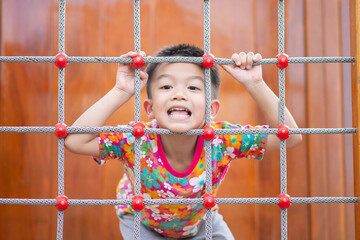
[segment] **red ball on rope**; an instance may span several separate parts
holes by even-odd
[[[275,57],[278,59],[278,63],[275,65],[279,68],[286,68],[288,65],[288,55],[284,53],[280,53]]]
[[[68,64],[66,60],[68,56],[64,53],[58,53],[56,56],[56,60],[55,65],[59,68],[65,68]]]
[[[288,208],[291,204],[290,203],[290,196],[288,194],[282,193],[284,194],[280,194],[278,197],[280,201],[278,205],[279,205],[280,208],[284,209]]]
[[[131,63],[131,67],[132,66],[136,68],[140,68],[144,66],[143,55],[139,53],[137,55],[133,57],[133,63]]]
[[[141,196],[137,195],[138,196],[134,196],[132,199],[133,202],[132,207],[135,211],[140,211],[144,209],[143,200],[145,199]]]
[[[63,211],[67,209],[68,207],[68,197],[64,195],[60,195],[56,197],[57,203],[56,208],[61,211]]]
[[[210,193],[207,193],[205,194],[201,197],[205,199],[204,206],[206,209],[210,209],[214,207],[215,205],[215,199],[214,195]]]
[[[204,131],[204,139],[207,140],[212,140],[214,137],[215,136],[214,131],[214,127],[210,125],[207,125],[203,127]]]
[[[212,68],[214,65],[214,55],[210,53],[206,53],[208,54],[205,54],[202,56],[204,60],[204,61],[201,65],[205,68]]]
[[[282,140],[286,140],[289,136],[289,127],[286,125],[280,125],[276,128],[278,128],[278,135],[277,133],[278,138]]]
[[[144,129],[145,127],[143,123],[139,122],[137,123],[136,123],[132,126],[134,129],[134,134],[133,132],[134,137],[139,138],[141,138],[144,134]]]
[[[55,135],[59,138],[64,138],[69,134],[67,133],[66,132],[67,125],[64,123],[58,123],[54,126],[56,127]]]

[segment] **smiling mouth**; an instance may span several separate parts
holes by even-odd
[[[191,111],[187,110],[189,109],[183,108],[170,108],[167,112],[169,117],[179,119],[184,119],[188,118],[192,115]]]

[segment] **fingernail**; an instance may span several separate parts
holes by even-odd
[[[246,68],[249,69],[252,67],[249,65],[247,65]]]

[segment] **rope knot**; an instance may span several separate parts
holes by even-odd
[[[140,211],[144,209],[143,201],[144,199],[142,196],[138,195],[136,197],[135,195],[132,199],[133,202],[132,207],[135,211]]]
[[[275,57],[278,59],[278,63],[275,65],[279,68],[286,68],[288,65],[288,55],[284,53],[280,53]]]
[[[58,53],[56,56],[56,60],[55,65],[59,68],[65,68],[68,64],[66,60],[68,56],[64,53]]]
[[[56,197],[57,203],[56,208],[61,211],[63,211],[67,209],[68,207],[68,197],[64,195],[60,195]]]

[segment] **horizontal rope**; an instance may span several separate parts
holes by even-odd
[[[297,129],[289,129],[289,134],[354,134],[357,132],[356,128],[301,128]],[[93,133],[110,132],[114,132],[133,133],[133,128],[128,126],[119,126],[115,127],[67,127],[66,130],[67,133]],[[238,135],[261,134],[278,134],[278,128],[269,128],[267,129],[215,129],[215,135]],[[13,133],[55,133],[55,127],[43,127],[35,126],[33,127],[0,127],[0,133],[6,133],[4,132]],[[154,128],[144,128],[144,132],[150,134],[183,135],[204,135],[204,129],[194,129],[184,133],[175,133],[171,131],[166,129]]]
[[[57,200],[55,199],[30,199],[12,198],[0,198],[0,205],[55,205],[57,204]]]
[[[358,203],[359,199],[356,197],[290,197],[290,202],[293,204],[300,204],[323,203]],[[216,198],[215,201],[216,204],[278,204],[280,200],[279,200],[278,196],[274,198]],[[75,205],[94,205],[98,206],[109,205],[132,205],[132,200],[126,199],[122,200],[112,199],[68,199],[68,206]],[[195,198],[191,199],[144,199],[143,202],[144,205],[195,205],[204,204],[204,199],[200,198]],[[57,199],[30,199],[8,198],[0,198],[0,205],[57,205]]]
[[[288,60],[289,63],[351,63],[355,62],[355,57],[289,57]],[[133,58],[113,57],[77,57],[67,57],[66,61],[69,63],[133,63]],[[46,62],[55,63],[56,58],[51,56],[0,56],[0,62],[26,62],[39,63]],[[203,63],[203,57],[189,57],[175,56],[173,57],[145,57],[143,62],[147,63],[177,62],[194,63]],[[276,58],[268,58],[266,59],[262,59],[253,65],[270,64],[276,64],[279,60]],[[214,58],[214,64],[234,64],[234,61],[232,59],[218,58]]]
[[[307,198],[295,197],[291,197],[290,199],[290,203],[299,204],[319,203],[357,203],[359,202],[359,198],[355,197],[315,197]]]

